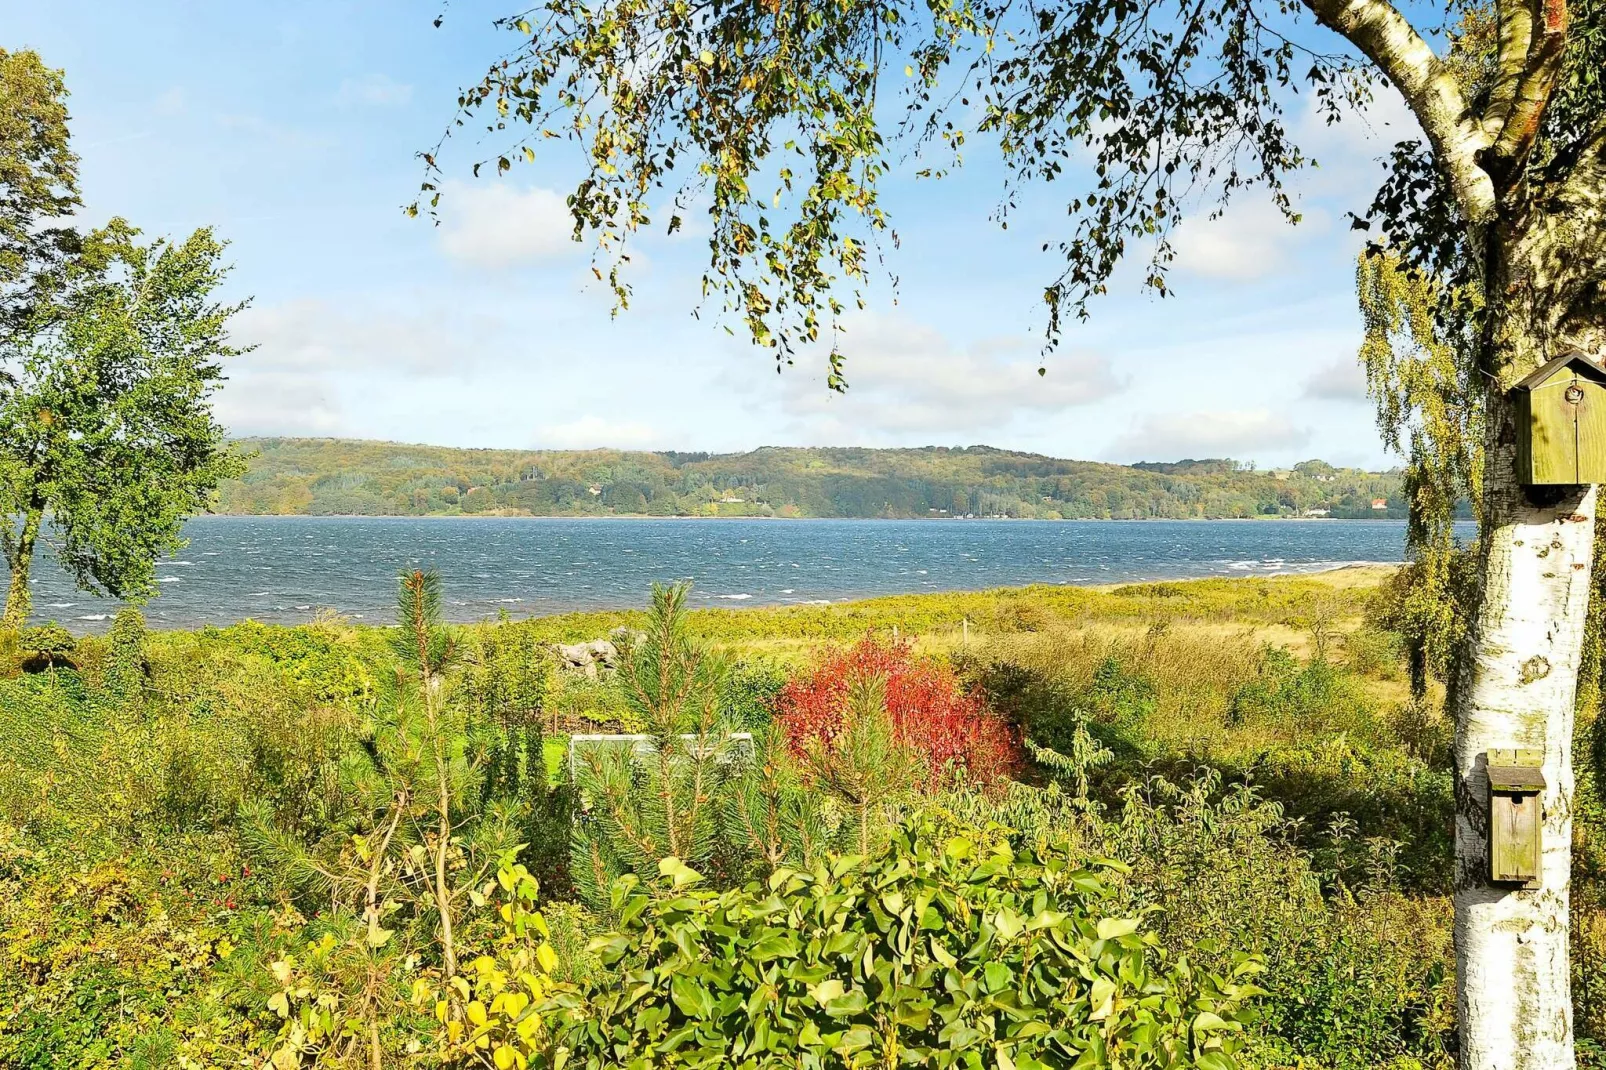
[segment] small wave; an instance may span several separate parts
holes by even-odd
[[[167,561],[165,564],[169,566],[192,566],[192,562],[184,560]]]
[[[787,588],[789,589],[783,589],[778,593],[785,594],[790,594],[795,593],[795,589]]]
[[[716,596],[717,598],[727,600],[747,600],[753,597],[750,593],[740,593],[738,594],[729,594]]]
[[[313,608],[310,604],[308,605],[298,605],[294,607],[296,610],[303,611],[311,610]]]
[[[816,600],[808,600],[802,603],[806,605],[831,605],[831,599],[818,599]]]
[[[60,602],[56,603],[47,603],[45,608],[68,608],[72,607],[77,603]]]
[[[108,619],[108,614],[91,614],[78,616],[76,619],[86,621],[103,621]]]
[[[263,591],[250,593],[245,597],[263,597],[271,595],[271,591],[265,590]]]
[[[518,598],[505,598],[495,599],[494,602],[498,604],[515,604],[522,603],[522,598]]]
[[[183,581],[178,577],[158,577],[156,582],[161,583],[178,583]]]

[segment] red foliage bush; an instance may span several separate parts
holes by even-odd
[[[936,661],[915,659],[910,644],[867,636],[851,647],[829,649],[806,674],[791,679],[778,694],[777,719],[796,754],[812,739],[831,740],[842,727],[851,683],[877,675],[884,681],[888,712],[899,741],[921,756],[929,769],[932,787],[962,769],[968,782],[989,785],[1018,771],[1022,749],[1013,727],[992,712],[981,698],[966,694],[952,669]]]

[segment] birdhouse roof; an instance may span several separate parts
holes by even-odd
[[[1579,376],[1606,387],[1606,369],[1577,350],[1553,358],[1517,383],[1514,389],[1532,390],[1570,370]]]

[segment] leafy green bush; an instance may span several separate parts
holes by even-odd
[[[1397,679],[1406,657],[1404,638],[1396,633],[1367,625],[1345,635],[1342,641],[1346,666],[1352,673],[1389,680]]]
[[[1227,720],[1233,725],[1258,724],[1275,727],[1289,743],[1298,743],[1318,737],[1348,731],[1365,733],[1374,727],[1370,701],[1347,673],[1320,657],[1302,666],[1286,648],[1269,646],[1262,648],[1256,678],[1238,689],[1232,698]]]
[[[767,659],[741,659],[729,668],[720,685],[719,706],[728,724],[734,731],[753,731],[770,724],[774,716],[776,699],[787,681],[787,674],[781,666]]]
[[[1297,844],[1298,826],[1286,818],[1281,807],[1242,787],[1223,789],[1215,775],[1180,784],[1154,778],[1128,786],[1119,805],[1106,812],[1079,806],[1062,791],[1015,785],[1001,797],[954,796],[948,806],[962,819],[1003,821],[1032,843],[1071,842],[1076,858],[1116,857],[1130,863],[1128,871],[1110,877],[1107,911],[1142,917],[1165,948],[1196,948],[1199,964],[1208,970],[1230,969],[1234,960],[1213,948],[1227,947],[1261,956],[1268,965],[1262,983],[1268,989],[1244,1050],[1244,1062],[1265,1067],[1313,1066],[1349,1070],[1383,1065],[1448,1067],[1455,1032],[1449,899],[1406,897],[1388,888],[1386,872],[1374,886],[1323,890],[1332,878]]]
[[[997,829],[982,832],[920,821],[906,826],[878,857],[846,857],[828,867],[778,871],[767,883],[719,893],[699,889],[700,876],[673,858],[660,867],[674,894],[654,897],[631,876],[614,885],[613,906],[621,928],[598,941],[603,971],[576,991],[559,995],[553,1026],[557,1054],[585,1070],[686,1066],[843,1066],[1018,1067],[1231,1068],[1250,1020],[1259,962],[1246,956],[1222,974],[1202,970],[1187,954],[1167,955],[1137,917],[1111,916],[1103,907],[1112,863],[1081,869],[1063,847],[1028,844]]]

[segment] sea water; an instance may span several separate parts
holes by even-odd
[[[1102,584],[1157,579],[1302,573],[1359,563],[1400,561],[1404,551],[1404,523],[1391,521],[1199,521],[819,520],[484,518],[199,517],[185,525],[189,546],[157,568],[156,596],[144,608],[151,627],[182,628],[239,621],[304,622],[325,608],[365,621],[390,622],[398,570],[432,568],[442,576],[448,616],[463,621],[588,609],[642,606],[653,581],[691,580],[697,604],[727,606],[824,603],[874,595],[974,589],[1031,584]],[[42,549],[34,577],[34,621],[57,620],[76,631],[103,631],[118,603],[79,592]]]

